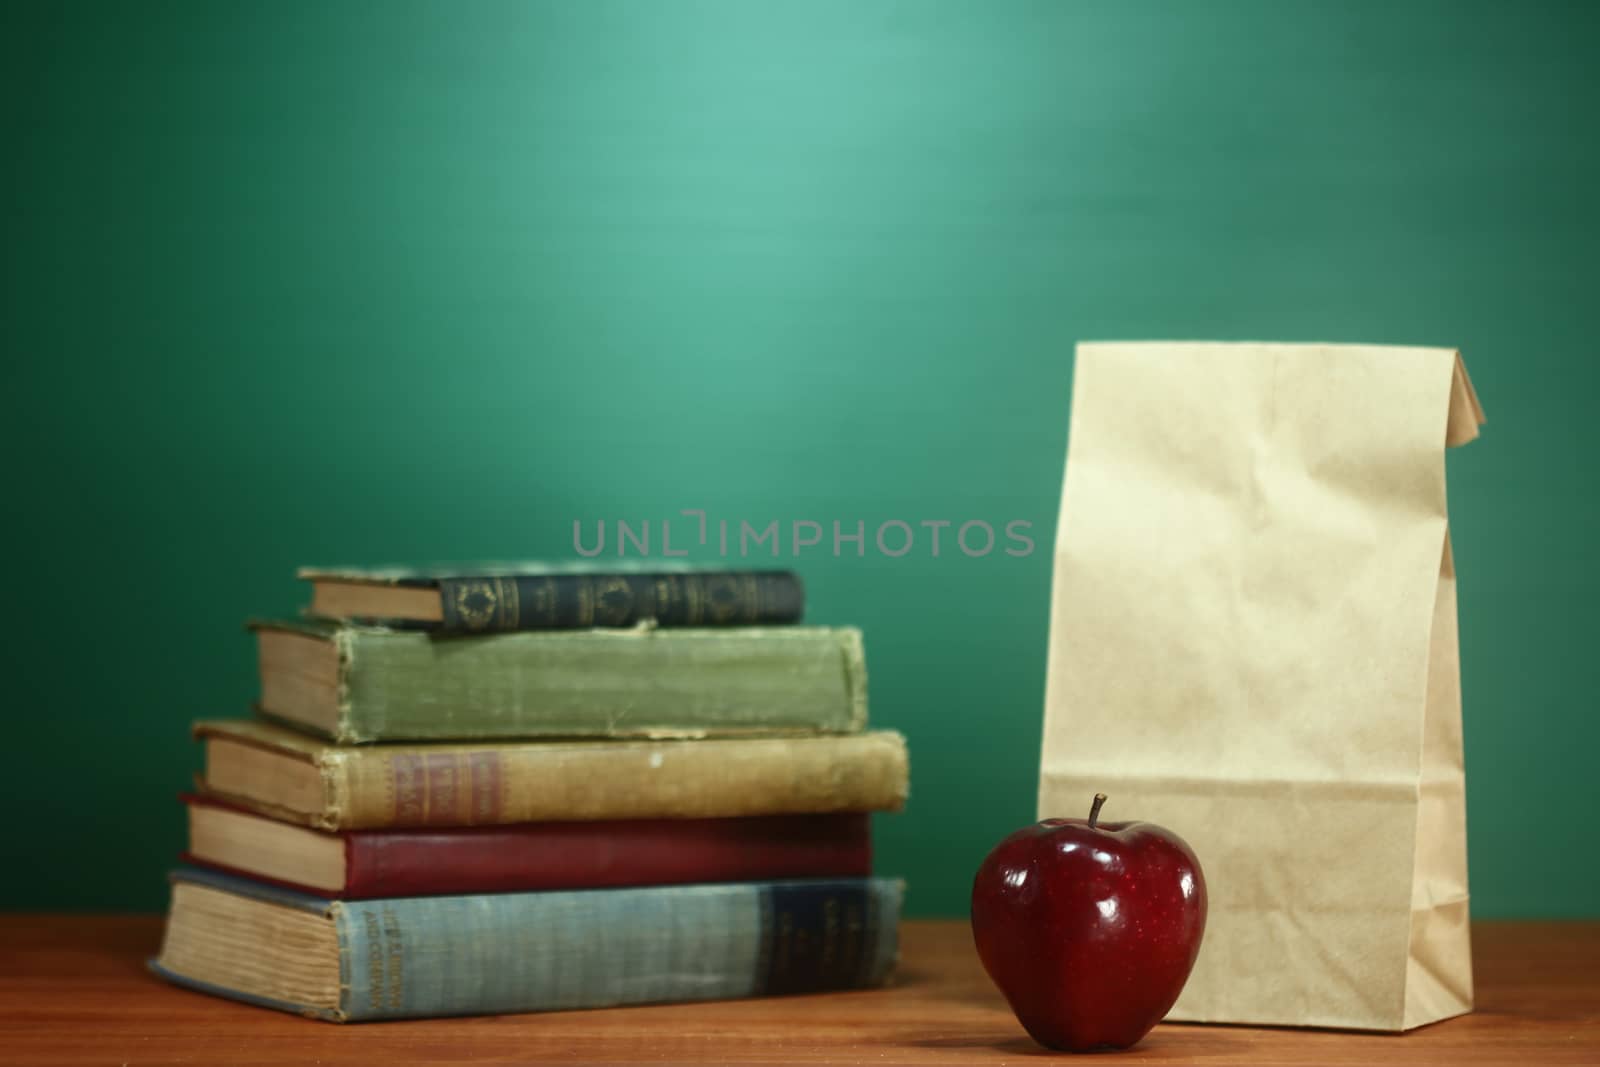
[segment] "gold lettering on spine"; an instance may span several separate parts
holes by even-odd
[[[404,946],[400,927],[396,916],[390,908],[384,907],[382,926],[389,984],[387,1003],[390,1008],[398,1010],[403,1006],[404,982],[403,966]]]
[[[501,605],[499,630],[518,630],[520,625],[520,604],[518,584],[515,578],[496,579],[496,586]]]
[[[385,1000],[385,979],[384,970],[385,954],[383,950],[382,937],[378,916],[373,911],[364,912],[364,926],[367,938],[367,963],[369,982],[369,1007],[375,1011],[381,1010]]]
[[[499,753],[491,751],[487,752],[479,751],[468,755],[472,810],[468,821],[475,825],[499,823],[502,804],[502,779]]]
[[[398,826],[415,826],[425,821],[426,811],[421,757],[414,754],[397,753],[388,760],[387,767],[392,785],[393,802],[392,807],[393,823]]]
[[[427,825],[448,826],[459,825],[463,812],[461,775],[467,771],[466,761],[456,753],[428,753],[425,759],[425,809],[424,820]]]
[[[533,617],[544,624],[553,625],[557,622],[558,612],[558,591],[557,580],[553,577],[544,577],[534,592]]]

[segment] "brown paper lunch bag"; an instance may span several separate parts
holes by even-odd
[[[1077,348],[1068,455],[1056,544],[1039,816],[1081,816],[1095,791],[1110,794],[1102,818],[1152,821],[1178,832],[1195,848],[1208,884],[1209,920],[1198,962],[1169,1020],[1402,1030],[1469,1011],[1472,1005],[1455,575],[1447,523],[1444,448],[1475,439],[1484,416],[1458,353],[1449,349],[1297,344],[1085,343]]]

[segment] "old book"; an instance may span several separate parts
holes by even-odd
[[[342,742],[566,736],[591,737],[685,737],[858,731],[867,720],[866,673],[860,632],[852,628],[795,627],[656,630],[572,630],[447,637],[375,627],[300,621],[257,623],[262,712]]]
[[[206,798],[188,796],[189,845],[185,860],[329,897],[345,899],[837,877],[866,877],[871,871],[869,816],[863,813],[787,815],[705,819],[656,819],[528,823],[506,826],[328,832],[272,819]]]
[[[201,792],[282,819],[326,829],[492,825],[526,822],[653,818],[713,818],[779,814],[898,810],[909,791],[905,739],[890,731],[806,738],[594,741],[341,746],[263,721],[203,721],[194,728],[206,746]]]
[[[164,941],[153,971],[183,986],[271,1008],[338,1022],[591,1008],[627,1004],[694,1001],[869,987],[882,984],[895,966],[901,885],[884,879],[822,880],[580,891],[333,901],[208,871],[177,871]]]
[[[439,569],[302,568],[298,576],[312,583],[311,613],[324,617],[466,633],[562,628],[627,627],[648,619],[661,626],[721,626],[793,623],[803,615],[804,593],[799,575],[788,571],[737,571],[668,565],[658,560],[630,567],[625,560],[594,562],[465,565]]]

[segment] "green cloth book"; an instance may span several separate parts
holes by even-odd
[[[547,737],[666,738],[854,733],[867,723],[866,671],[859,629],[808,627],[530,631],[460,637],[320,621],[272,621],[252,623],[258,639],[262,713],[342,743]]]
[[[188,869],[176,871],[164,942],[152,970],[188,988],[335,1022],[593,1008],[627,1004],[685,1002],[881,986],[895,966],[902,883],[887,879],[840,879],[333,901],[216,872]]]

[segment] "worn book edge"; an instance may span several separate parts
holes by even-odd
[[[169,969],[155,955],[146,960],[147,969],[168,982],[203,993],[305,1017],[340,1023],[378,1020],[382,1017],[354,1016],[347,1008],[353,982],[350,936],[344,920],[350,904],[220,871],[184,866],[170,872],[167,881],[174,886],[185,883],[289,909],[315,914],[334,923],[339,945],[339,1007],[325,1010],[306,1004],[244,992],[233,987],[200,980]],[[883,893],[889,910],[881,925],[889,934],[878,943],[878,959],[863,958],[863,964],[871,964],[870,979],[864,984],[837,987],[828,991],[881,987],[893,977],[900,964],[899,926],[906,883],[898,878],[865,877],[783,880],[774,882],[730,883],[725,889],[767,890],[791,886],[820,888],[839,885],[856,885],[871,893]],[[555,894],[652,892],[649,887],[610,890],[559,890]],[[350,902],[358,910],[383,904],[383,898]],[[758,997],[783,995],[780,990],[754,993]],[[690,1003],[686,1001],[670,1000],[644,1003]],[[659,887],[664,890],[682,890],[696,887]],[[515,896],[541,896],[546,894],[509,894]],[[454,899],[472,900],[472,894]]]
[[[513,631],[481,635],[425,632],[311,617],[296,619],[251,618],[245,625],[250,632],[273,631],[293,633],[333,643],[337,654],[337,722],[333,731],[318,734],[337,743],[354,745],[411,738],[390,739],[383,733],[367,730],[355,719],[349,679],[356,663],[358,646],[365,640],[387,640],[445,642],[495,639],[533,641],[542,643],[602,640],[619,642],[619,648],[638,641],[696,642],[763,641],[808,643],[828,636],[841,656],[848,704],[847,721],[843,729],[831,728],[757,726],[664,727],[622,731],[612,729],[578,734],[532,734],[528,737],[597,737],[654,740],[691,740],[715,737],[799,737],[862,732],[868,724],[867,675],[862,632],[858,627],[801,626],[705,627],[659,629],[647,624],[615,629]],[[257,715],[293,729],[318,731],[314,724],[279,717],[255,702],[251,708]]]
[[[621,558],[597,561],[579,560],[553,561],[470,561],[413,566],[304,566],[296,569],[296,578],[306,581],[331,580],[389,585],[435,586],[440,580],[461,579],[531,577],[602,577],[613,574],[626,575],[666,574],[719,576],[736,574],[779,575],[801,580],[796,572],[782,568],[722,567],[656,558],[633,560]]]
[[[350,760],[385,760],[397,753],[424,756],[429,754],[460,755],[509,749],[546,752],[558,749],[581,751],[600,746],[644,747],[656,743],[683,744],[685,739],[619,739],[434,742],[395,742],[372,745],[348,746],[266,721],[244,719],[236,720],[201,720],[192,724],[192,737],[201,743],[213,737],[279,754],[315,767],[322,781],[323,803],[319,812],[307,812],[212,787],[202,774],[195,776],[194,791],[202,796],[283,821],[330,831],[408,828],[390,823],[356,819],[350,785]],[[861,741],[889,744],[894,750],[900,773],[888,807],[829,809],[834,810],[899,811],[909,799],[909,755],[905,736],[893,730],[874,730],[852,735],[715,739],[694,744],[739,744],[747,741],[839,743]],[[686,816],[664,813],[620,817],[675,818]],[[724,816],[690,816],[686,817],[741,817],[743,813]]]

